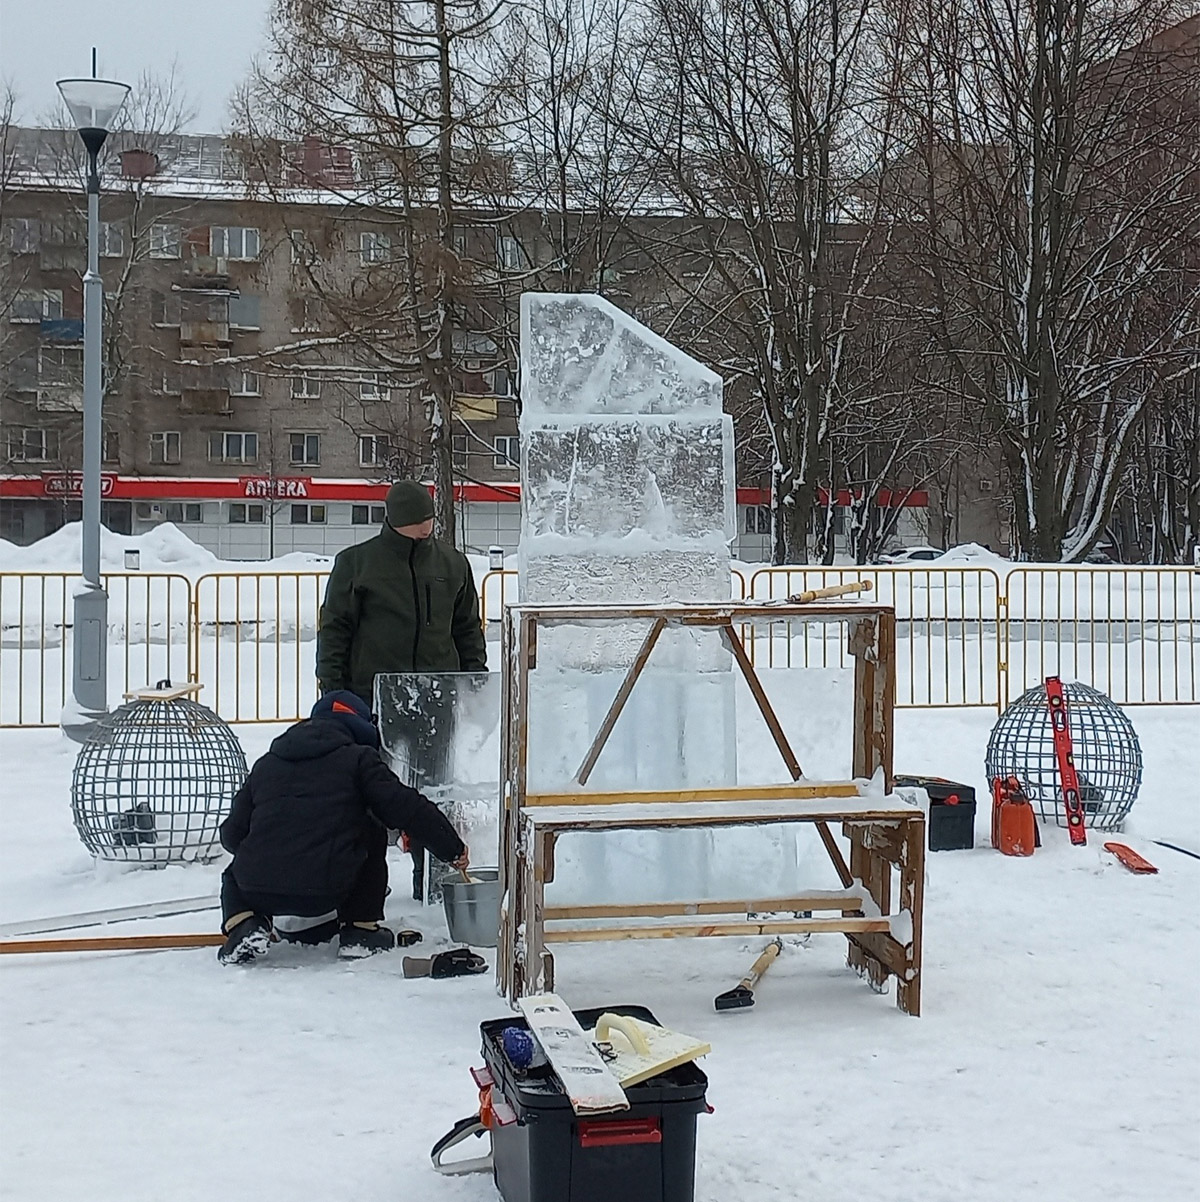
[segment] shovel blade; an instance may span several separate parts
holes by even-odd
[[[751,989],[743,985],[738,986],[717,996],[714,1000],[715,1010],[720,1011],[752,1007],[755,1003],[754,993]]]

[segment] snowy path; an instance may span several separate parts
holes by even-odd
[[[1200,812],[1193,787],[1196,710],[1133,711],[1147,754],[1146,786],[1127,837],[1161,866],[1157,878],[1133,878],[1094,845],[1077,852],[1056,831],[1032,860],[1006,860],[987,849],[930,856],[926,918],[925,1017],[910,1020],[844,968],[840,937],[816,937],[808,947],[789,946],[763,983],[753,1012],[716,1016],[710,999],[741,976],[761,940],[568,946],[559,951],[559,990],[576,1006],[635,1001],[716,1048],[705,1064],[715,1114],[699,1118],[697,1202],[857,1202],[876,1195],[914,1202],[1070,1202],[1093,1198],[1190,1202],[1200,1191],[1200,1008],[1195,989],[1200,863],[1143,841],[1153,836],[1200,848]],[[344,966],[323,950],[282,949],[249,971],[220,970],[208,950],[0,962],[0,1195],[13,1202],[212,1202],[494,1200],[487,1178],[441,1179],[428,1168],[428,1147],[476,1102],[467,1067],[479,1062],[478,1022],[505,1013],[488,980],[404,981],[397,956]],[[0,848],[0,921],[207,892],[217,881],[213,867],[136,873],[92,868],[70,825],[67,796],[72,750],[55,733],[0,732],[5,840]],[[899,714],[897,767],[978,781],[989,714]],[[435,944],[444,937],[432,914],[409,911]],[[204,929],[204,915],[167,920],[171,929]],[[273,732],[258,728],[245,739],[253,756]]]

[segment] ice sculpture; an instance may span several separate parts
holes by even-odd
[[[721,378],[599,296],[526,293],[521,302],[522,413],[521,417],[522,527],[519,555],[522,600],[536,603],[641,602],[721,600],[730,598],[730,541],[734,535],[735,504],[732,418],[722,412]]]
[[[522,523],[519,557],[522,603],[567,605],[721,601],[731,597],[729,543],[734,534],[735,500],[732,418],[723,413],[721,378],[599,296],[526,293],[521,300],[521,413]],[[715,633],[675,628],[662,636],[586,787],[607,789],[717,786],[737,780],[735,690],[729,655]],[[635,624],[615,629],[562,625],[539,636],[539,671],[531,681],[530,711],[555,715],[553,722],[531,723],[542,735],[531,748],[531,784],[562,786],[582,729],[599,724],[642,640]],[[709,874],[709,837],[687,833],[669,843],[659,834],[624,834],[590,842],[565,853],[578,872],[571,875],[584,895],[599,899],[635,871],[642,889],[668,896],[683,887],[704,891]]]

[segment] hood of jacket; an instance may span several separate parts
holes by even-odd
[[[286,761],[301,761],[319,758],[341,747],[355,745],[353,738],[341,723],[333,719],[309,719],[297,723],[273,740],[270,746],[271,753]]]

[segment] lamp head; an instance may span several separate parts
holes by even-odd
[[[80,78],[59,80],[57,86],[89,153],[95,155],[103,143],[130,91],[130,85],[108,80]]]

